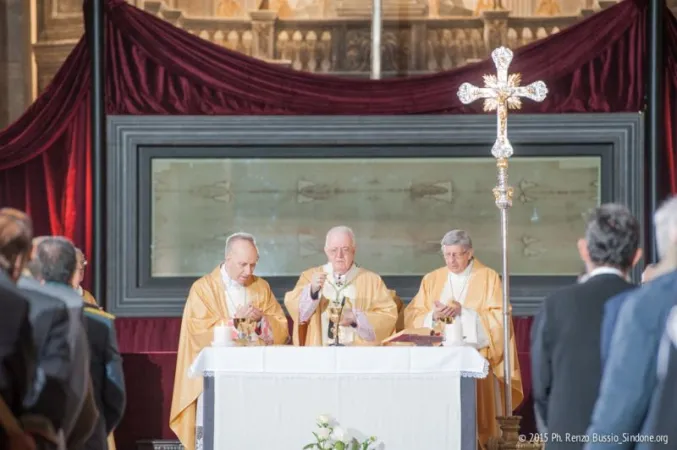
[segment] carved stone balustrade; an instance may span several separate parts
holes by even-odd
[[[268,10],[240,11],[237,18],[194,14],[174,6],[178,3],[173,0],[126,0],[154,15],[197,36],[222,46],[269,62],[288,66],[301,71],[360,77],[369,76],[371,55],[371,0],[318,0],[296,17]],[[384,77],[413,75],[448,70],[489,57],[491,49],[501,46],[516,48],[559,31],[596,11],[595,1],[603,8],[617,0],[580,0],[583,8],[578,15],[549,17],[545,16],[513,17],[509,11],[484,11],[477,17],[458,0],[383,0],[382,71]],[[82,34],[81,0],[45,0],[45,16],[38,24],[38,40],[33,46],[37,69],[37,91],[42,92]],[[668,0],[676,5],[677,0]]]
[[[146,10],[194,34],[228,48],[271,62],[279,62],[301,71],[349,76],[368,76],[370,67],[371,36],[370,2],[345,1],[337,6],[337,14],[344,16],[324,19],[282,19],[271,11],[251,11],[248,18],[189,18],[164,6],[162,2],[146,0],[145,5]],[[385,76],[400,76],[449,70],[488,57],[491,49],[501,46],[515,48],[555,33],[581,19],[584,15],[549,17],[511,17],[509,11],[484,11],[480,17],[472,17],[469,12],[464,16],[420,17],[428,11],[421,10],[413,17],[398,18],[391,15],[384,15],[382,42],[382,69]],[[398,4],[407,4],[411,10],[423,3],[417,0],[396,0]]]

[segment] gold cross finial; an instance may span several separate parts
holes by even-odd
[[[513,149],[507,137],[507,121],[508,109],[521,109],[521,97],[527,98],[539,102],[544,100],[548,92],[545,82],[537,81],[527,86],[519,86],[522,76],[518,73],[508,75],[508,68],[513,58],[513,53],[509,48],[501,47],[492,51],[492,58],[497,70],[497,75],[484,75],[484,83],[485,87],[481,88],[465,82],[459,87],[458,96],[462,103],[469,104],[480,98],[484,99],[484,111],[497,111],[497,138],[492,148],[492,155],[499,159],[509,158],[513,153]]]

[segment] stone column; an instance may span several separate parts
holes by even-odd
[[[484,31],[483,36],[487,51],[487,55],[489,55],[493,49],[502,46],[507,46],[508,38],[508,18],[510,14],[510,10],[486,10],[481,13],[481,16],[484,22]]]
[[[4,128],[17,119],[32,102],[32,66],[30,32],[31,28],[30,13],[27,2],[23,0],[5,0],[0,2],[0,29],[4,31],[0,33],[0,129]]]
[[[258,10],[248,12],[252,22],[252,56],[267,61],[273,61],[275,56],[275,22],[277,18],[277,12],[269,10]]]

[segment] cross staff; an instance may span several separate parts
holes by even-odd
[[[497,159],[498,184],[493,190],[496,204],[500,211],[501,239],[502,246],[503,326],[504,388],[505,421],[513,421],[520,418],[512,417],[512,403],[511,386],[512,372],[510,356],[511,324],[509,294],[508,241],[508,209],[512,204],[513,189],[508,185],[508,161],[514,152],[507,136],[507,123],[508,109],[521,109],[521,98],[525,97],[539,102],[545,99],[548,92],[545,82],[539,81],[523,87],[519,86],[521,79],[520,73],[508,75],[508,68],[513,58],[512,50],[501,46],[492,52],[492,58],[497,70],[497,75],[484,75],[485,88],[480,88],[465,82],[459,87],[458,96],[462,103],[467,104],[483,97],[485,111],[497,110],[497,137],[492,149],[492,154]]]
[[[508,75],[508,68],[513,58],[512,50],[501,46],[492,52],[492,58],[497,70],[497,75],[484,75],[484,88],[477,87],[469,83],[464,83],[459,87],[458,96],[462,103],[469,104],[480,98],[484,99],[484,111],[497,111],[497,138],[492,149],[492,155],[497,159],[509,158],[513,153],[513,149],[507,137],[507,117],[508,109],[521,109],[521,97],[540,102],[544,100],[548,92],[545,83],[537,81],[527,86],[519,86],[522,76],[518,73]]]

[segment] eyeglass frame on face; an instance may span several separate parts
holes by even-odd
[[[465,249],[465,250],[459,253],[450,253],[450,254],[444,251],[442,251],[443,258],[446,260],[449,259],[453,261],[459,261],[459,260],[470,252],[470,249]]]
[[[326,249],[326,251],[332,256],[338,256],[340,251],[343,255],[355,253],[354,252],[354,248],[352,247],[334,247],[336,248]]]
[[[78,272],[82,272],[84,273],[88,264],[87,260],[83,260],[80,264],[79,262],[77,266],[77,270]]]

